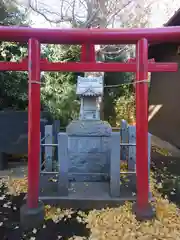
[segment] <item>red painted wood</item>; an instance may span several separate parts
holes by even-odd
[[[22,27],[8,27],[2,26],[0,29],[0,38],[2,41],[27,42],[31,38],[35,38],[42,43],[55,44],[82,44],[86,43],[95,44],[136,44],[138,40],[142,38],[146,38],[149,43],[170,42],[178,42],[178,39],[180,39],[180,26],[173,27],[153,28],[142,28],[122,29],[124,28],[118,29],[59,29],[57,28],[53,29]]]
[[[148,194],[149,190],[148,173],[148,82],[142,82],[138,83],[139,81],[148,80],[148,42],[145,38],[138,41],[136,49],[136,62],[137,66],[136,79],[136,161],[137,183],[137,203],[139,210],[142,210],[148,206]]]
[[[29,73],[29,93],[28,116],[28,191],[27,204],[29,208],[38,208],[39,184],[39,174],[40,168],[39,164],[40,148],[40,83],[40,46],[39,42],[35,39],[30,39],[28,43],[29,61],[28,69]]]
[[[41,59],[40,67],[41,71],[60,71],[69,72],[67,71],[74,72],[136,72],[136,63],[103,63],[89,62],[91,63],[84,62],[80,62],[76,63],[72,62],[64,63],[58,62],[52,63],[48,62],[43,59]],[[149,62],[148,67],[148,71],[151,72],[176,72],[178,69],[178,65],[179,64],[170,62],[171,63],[153,63]],[[0,62],[0,71],[27,71],[28,69],[28,63],[25,61],[20,63],[12,62]]]
[[[94,62],[96,61],[95,57],[96,59],[95,46],[92,44],[83,44],[81,48],[81,62]]]

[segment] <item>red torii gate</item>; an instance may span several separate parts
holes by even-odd
[[[40,138],[40,71],[93,72],[135,72],[136,74],[136,156],[137,186],[137,200],[135,210],[137,215],[146,215],[150,206],[148,202],[148,111],[148,72],[174,72],[178,70],[178,63],[156,63],[152,61],[148,61],[148,43],[169,42],[174,42],[180,39],[180,27],[171,27],[152,29],[85,29],[40,29],[20,27],[0,27],[0,41],[28,42],[28,59],[25,59],[20,62],[0,62],[0,71],[29,71],[29,85],[28,124],[28,189],[27,204],[22,207],[21,221],[24,225],[30,221],[39,222],[43,218],[41,217],[36,221],[33,220],[33,214],[36,215],[36,210],[39,206],[38,200],[39,182],[39,162],[40,146],[39,142]],[[125,63],[96,63],[95,60],[94,44],[136,44],[136,59]],[[40,43],[59,44],[82,44],[82,57],[81,62],[74,63],[49,62],[45,59],[40,59]]]

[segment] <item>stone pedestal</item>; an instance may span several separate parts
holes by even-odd
[[[106,122],[99,120],[78,120],[76,121],[72,121],[68,126],[66,130],[68,137],[68,146],[69,162],[69,166],[70,180],[79,181],[101,181],[108,180],[109,176],[110,166],[110,140],[112,130],[110,125]],[[94,172],[94,175],[90,174]]]
[[[20,210],[20,224],[22,229],[26,231],[32,230],[34,228],[38,228],[43,224],[44,220],[45,212],[44,208],[44,204],[40,201],[39,202],[37,208],[30,208],[26,205],[28,204],[23,205]]]

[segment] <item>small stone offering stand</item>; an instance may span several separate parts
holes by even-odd
[[[79,77],[77,81],[77,88],[76,93],[80,98],[81,102],[79,119],[71,122],[67,127],[65,133],[58,133],[58,144],[48,144],[49,149],[54,147],[58,147],[58,161],[57,168],[51,171],[46,168],[40,172],[40,199],[48,203],[58,203],[62,207],[81,208],[104,207],[108,205],[115,205],[128,200],[136,200],[136,173],[135,169],[136,155],[135,149],[136,143],[135,130],[135,126],[130,126],[123,120],[121,124],[122,128],[117,132],[113,132],[109,123],[100,120],[99,97],[103,96],[103,77]],[[128,172],[120,172],[120,164],[122,160],[128,160]],[[150,147],[150,134],[149,136],[149,149]],[[150,150],[149,152],[149,163],[150,161]],[[55,161],[52,156],[51,161]],[[49,166],[49,158],[48,163]]]

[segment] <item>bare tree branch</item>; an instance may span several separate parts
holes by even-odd
[[[90,26],[92,22],[96,17],[99,11],[100,11],[100,7],[97,8],[97,9],[93,11],[92,15],[88,18],[83,27],[86,28],[90,27]]]
[[[145,15],[149,16],[151,4],[156,0],[59,0],[59,5],[57,5],[57,11],[45,4],[40,2],[43,0],[36,0],[35,4],[32,4],[32,0],[28,0],[29,2],[29,6],[32,10],[41,15],[49,22],[57,24],[64,23],[68,23],[74,27],[87,28],[93,27],[106,28],[114,25],[119,26],[126,26],[130,27],[147,25],[148,19]],[[99,53],[103,55],[108,55],[114,54],[115,47],[112,52],[104,46],[100,46]],[[116,56],[120,56],[124,51],[133,50],[128,46],[117,46],[120,47],[116,51]]]
[[[123,14],[124,9],[131,5],[135,8],[138,6],[138,1],[144,1],[142,0],[104,0],[66,0],[60,0],[59,5],[59,11],[56,12],[51,9],[50,4],[49,7],[37,0],[36,0],[36,4],[32,4],[32,0],[28,0],[29,2],[29,7],[34,11],[43,16],[47,21],[55,23],[68,22],[71,24],[73,23],[76,27],[80,23],[80,27],[86,27],[95,26],[100,24],[102,26],[103,18],[106,23],[103,27],[108,27],[110,23],[120,21],[121,17],[121,14]],[[117,20],[115,20],[116,16],[120,18]],[[129,15],[128,11],[124,14]],[[144,9],[140,9],[142,13]],[[81,11],[82,7],[84,11]],[[58,4],[57,7],[58,10]],[[132,19],[127,19],[130,20]]]
[[[42,10],[42,8],[38,8],[38,0],[36,0],[36,4],[32,4],[32,2],[33,1],[29,0],[28,1],[29,8],[30,8],[35,12],[44,17],[46,21],[53,23],[57,23],[56,24],[64,22],[68,22],[72,24],[74,24],[73,17],[71,16],[66,15],[68,14],[63,14],[64,10],[64,3],[66,3],[67,4],[66,9],[67,12],[68,10],[68,8],[72,8],[75,3],[75,0],[71,3],[67,1],[63,0],[61,4],[60,11],[60,13],[48,10],[48,9],[44,7]],[[53,19],[49,17],[48,16],[48,15],[52,15],[58,17],[58,19]],[[46,5],[44,4],[43,4],[44,6]],[[48,8],[48,5],[47,6]]]
[[[114,17],[118,14],[125,8],[132,3],[132,0],[130,0],[124,5],[123,6],[123,7],[118,9],[112,14],[108,20],[108,24],[111,22]]]

